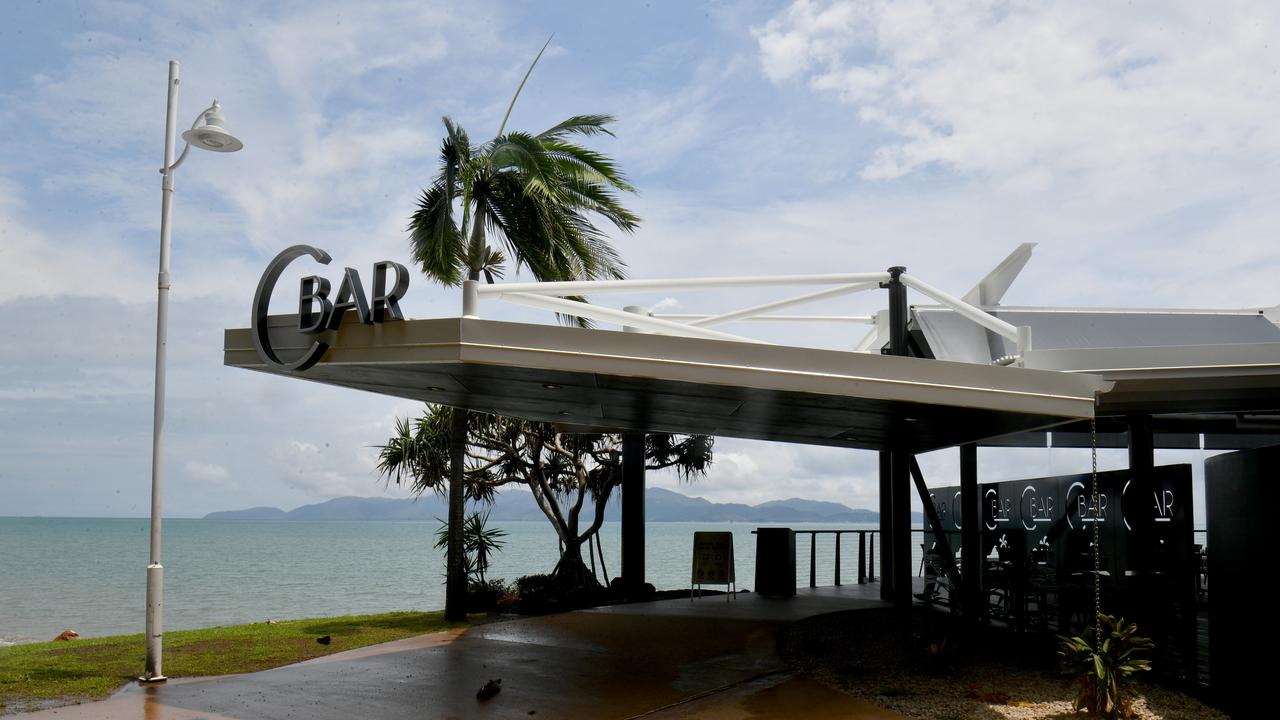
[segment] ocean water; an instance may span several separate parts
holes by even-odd
[[[165,629],[172,630],[286,619],[401,610],[435,610],[444,607],[443,554],[433,548],[436,522],[348,521],[344,522],[172,520],[164,523]],[[89,637],[143,632],[149,523],[146,519],[0,518],[0,644],[46,640],[69,628]],[[740,589],[754,585],[754,524],[708,523],[648,523],[646,535],[647,579],[660,589],[689,588],[693,532],[703,530],[733,531],[737,575]],[[494,559],[488,576],[513,580],[519,576],[550,572],[558,557],[558,541],[548,522],[489,523],[506,531],[505,547]],[[610,522],[601,529],[606,570],[612,578],[619,572],[619,524]],[[833,584],[834,538],[826,535],[817,541],[817,584]],[[841,575],[844,583],[857,581],[857,536],[846,536],[842,542]],[[800,586],[809,584],[809,535],[797,535],[797,575]],[[874,525],[791,525],[795,529],[876,529]]]

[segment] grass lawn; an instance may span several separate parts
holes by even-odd
[[[168,677],[204,676],[257,671],[289,664],[337,652],[463,625],[443,621],[443,613],[399,612],[382,614],[285,621],[165,633],[163,668]],[[144,635],[140,634],[58,642],[36,643],[0,648],[0,714],[104,698],[141,674],[145,663]],[[316,638],[331,635],[331,645],[321,645]]]

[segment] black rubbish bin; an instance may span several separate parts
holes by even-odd
[[[758,594],[770,597],[793,597],[796,593],[796,556],[795,533],[789,528],[757,528],[757,540],[755,574],[755,589]]]

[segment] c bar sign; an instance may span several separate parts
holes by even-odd
[[[347,312],[353,310],[357,319],[364,324],[377,324],[389,320],[404,320],[398,301],[408,289],[409,274],[404,266],[391,261],[376,262],[373,267],[373,292],[371,297],[366,294],[359,273],[353,268],[345,267],[337,294],[330,299],[331,284],[328,279],[313,275],[301,279],[299,293],[298,332],[314,338],[310,346],[296,360],[282,361],[271,344],[267,319],[272,294],[281,274],[292,261],[304,255],[309,255],[321,264],[329,265],[331,258],[328,253],[312,246],[301,244],[286,248],[274,258],[263,273],[256,290],[252,310],[252,335],[255,348],[264,362],[283,370],[306,370],[317,363],[328,348],[327,334],[338,330]],[[396,273],[394,283],[388,291],[388,274],[391,269]]]

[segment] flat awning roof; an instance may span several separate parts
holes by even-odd
[[[1022,353],[1025,368],[1089,373],[1116,383],[1101,399],[1098,414],[1274,413],[1280,406],[1280,329],[1265,313],[1255,310],[1187,310],[1011,308],[991,307],[985,310],[1011,323],[1032,327],[1035,348]],[[924,340],[929,355],[942,360],[985,364],[1017,350],[1009,343],[944,307],[915,307],[911,315]]]
[[[785,346],[465,318],[402,320],[369,326],[346,322],[330,339],[330,347],[318,364],[304,371],[286,371],[266,363],[257,355],[249,328],[225,330],[223,364],[327,384],[516,417],[603,429],[690,433],[880,450],[898,446],[916,453],[1093,417],[1096,395],[1111,384],[1092,375]],[[268,322],[271,344],[283,359],[299,354],[312,340],[297,333],[297,316],[272,316]]]

